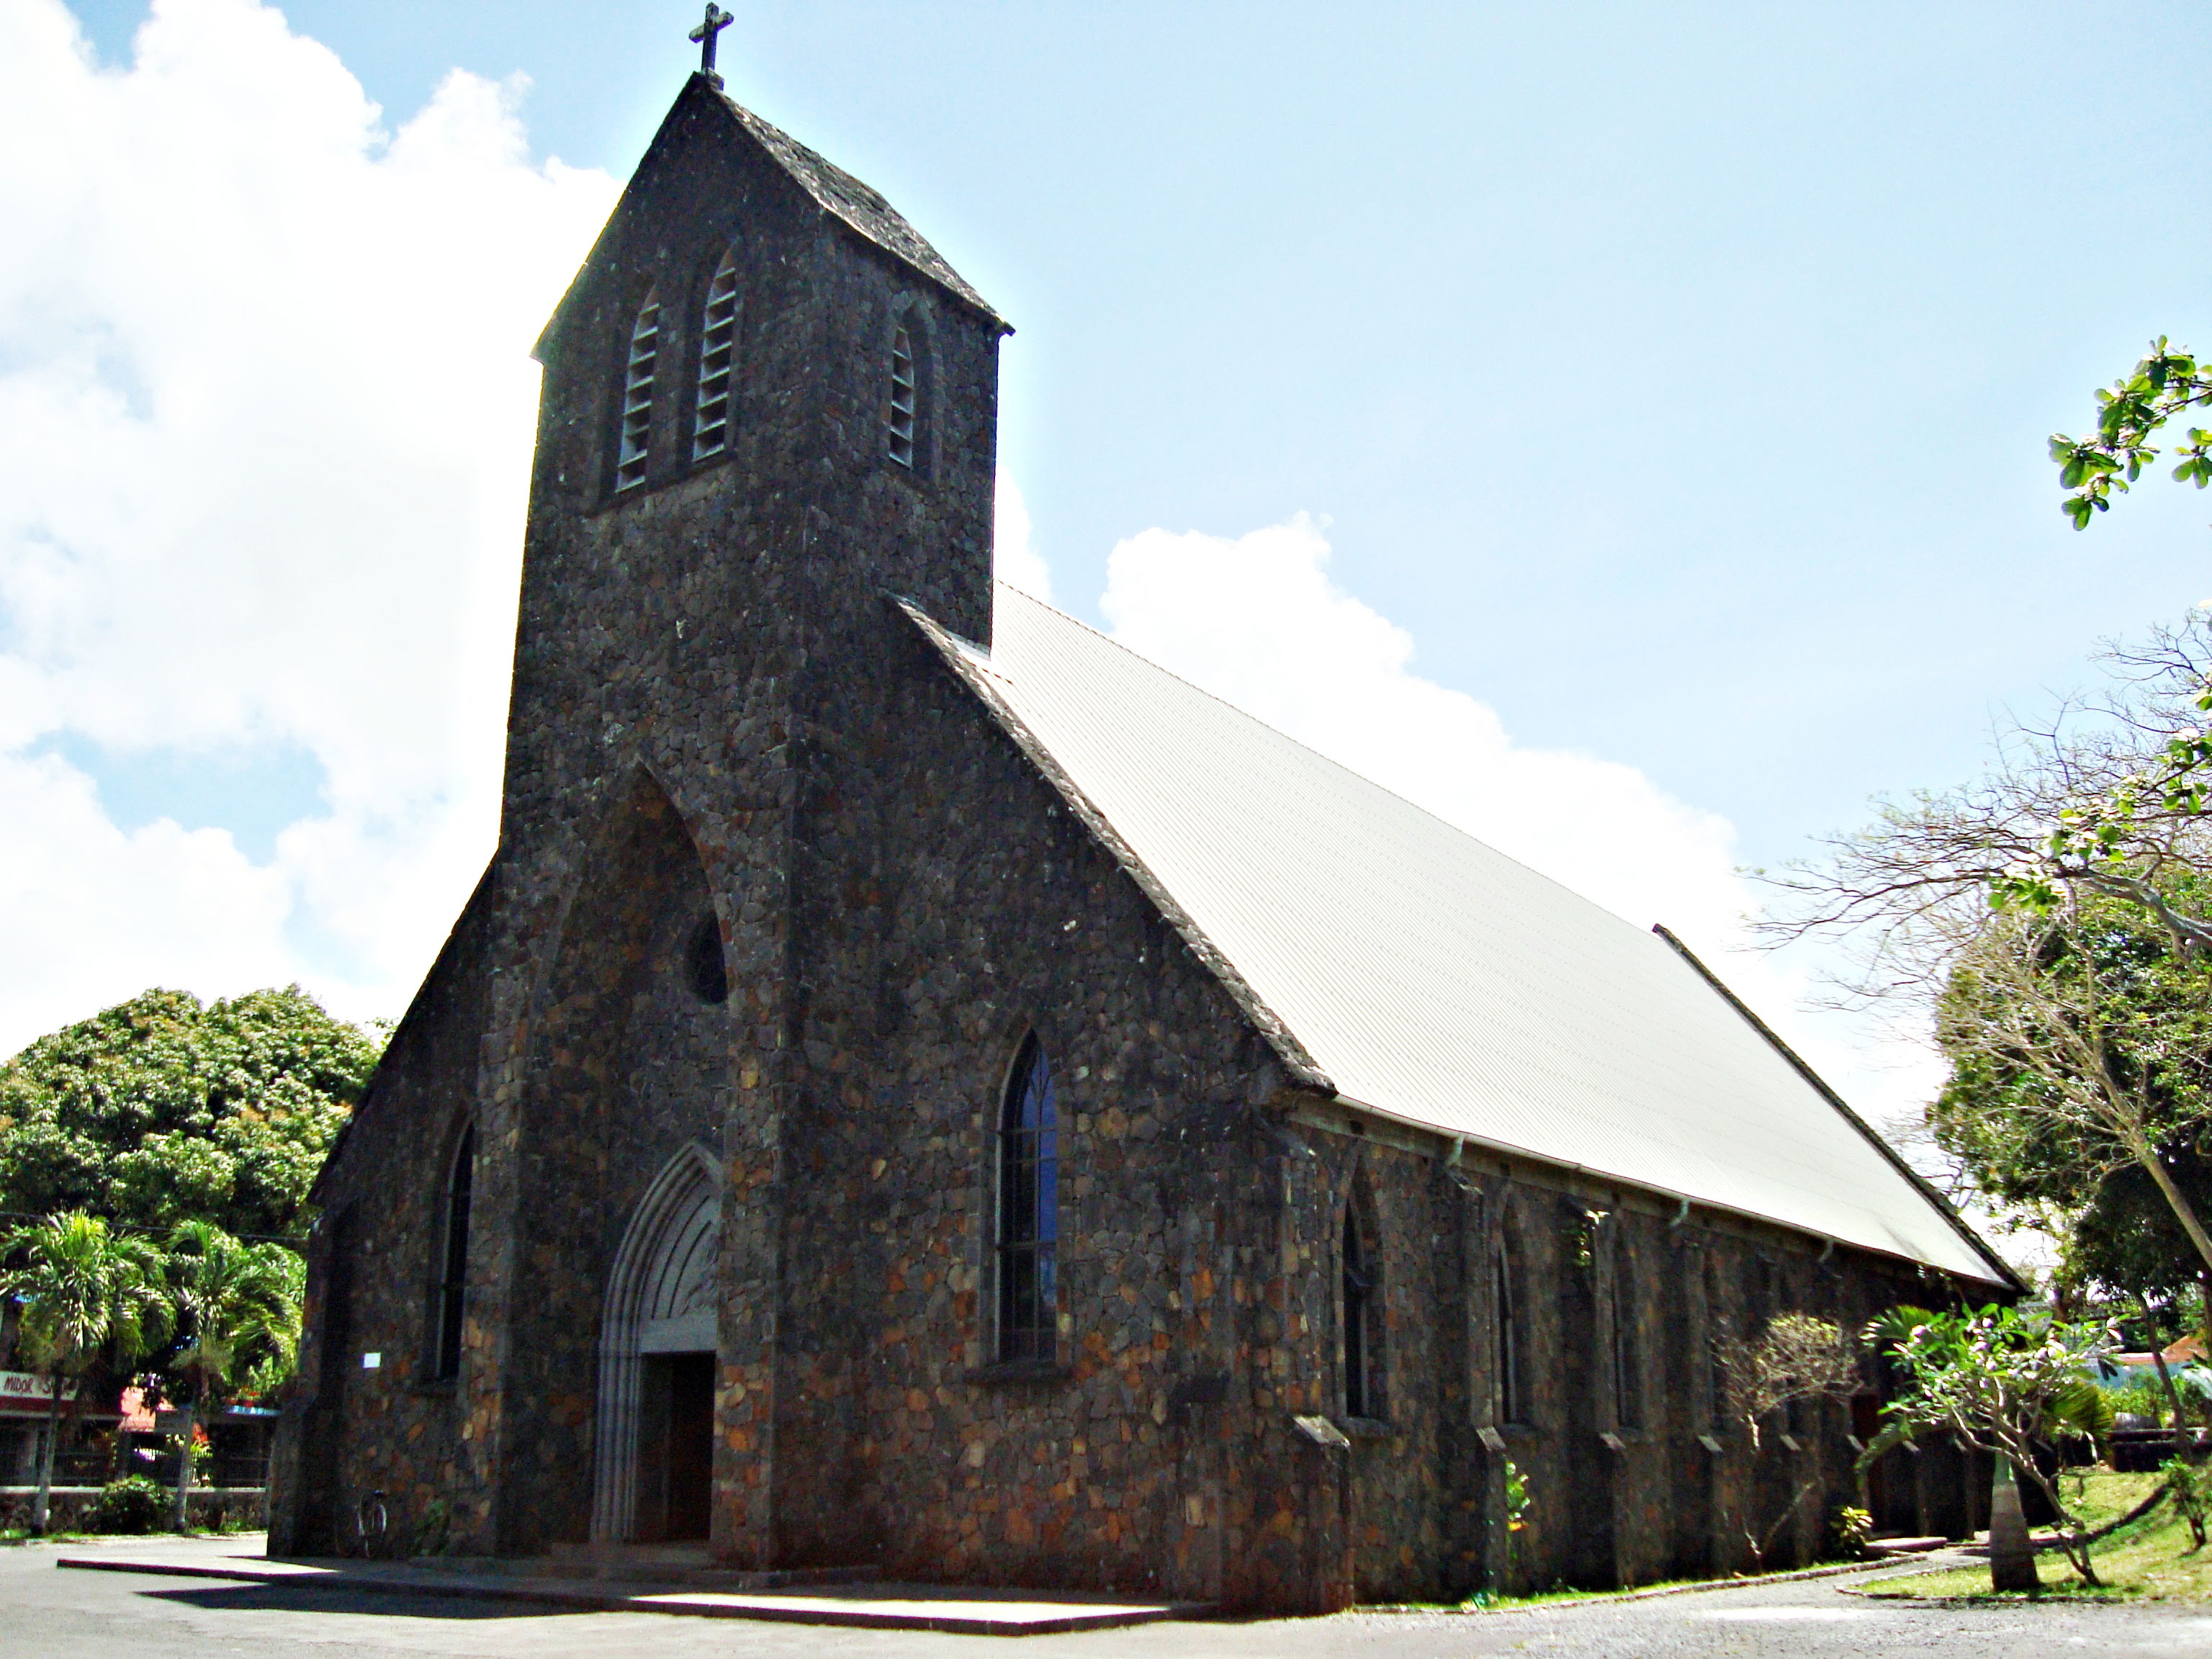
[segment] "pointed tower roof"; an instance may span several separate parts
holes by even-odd
[[[1012,332],[1012,328],[879,192],[741,105],[700,76],[694,75],[693,83],[717,101],[821,207],[877,246]]]
[[[672,105],[597,241],[539,337],[532,354],[543,361],[579,292],[585,274],[592,269],[664,153],[678,142],[678,134],[698,122],[720,125],[757,151],[825,213],[1008,335],[1014,330],[878,192],[736,101],[707,75],[694,72]]]

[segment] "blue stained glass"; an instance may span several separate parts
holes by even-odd
[[[999,1186],[997,1258],[998,1354],[1002,1362],[1050,1362],[1056,1345],[1056,1249],[1058,1212],[1055,1105],[1051,1069],[1034,1035],[1024,1040],[1002,1112],[999,1143]]]

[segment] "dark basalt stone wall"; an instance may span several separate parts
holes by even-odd
[[[1808,1559],[1836,1506],[1856,1497],[1845,1413],[1805,1407],[1753,1448],[1718,1402],[1711,1343],[1790,1310],[1855,1325],[1887,1304],[1950,1296],[1901,1264],[1369,1121],[1291,1085],[1268,1043],[1079,816],[891,602],[904,596],[959,635],[987,640],[998,323],[825,215],[697,82],[683,95],[548,334],[499,849],[322,1179],[301,1380],[281,1433],[271,1548],[314,1552],[348,1544],[360,1498],[385,1492],[394,1554],[442,1539],[459,1553],[531,1553],[587,1536],[603,1420],[596,1360],[615,1249],[653,1176],[688,1143],[705,1146],[722,1176],[711,1546],[747,1566],[869,1564],[916,1579],[1137,1589],[1286,1612],[1556,1583],[1608,1584]],[[995,1128],[1009,1066],[1033,1030],[1058,1082],[1062,1194],[1059,1352],[1049,1365],[998,1366],[992,1336]],[[700,317],[714,268],[735,246],[741,274],[734,444],[697,465],[688,449]],[[428,1376],[446,1180],[469,1125],[477,1152],[460,1375]],[[1935,1448],[1876,1474],[1881,1519],[1902,1529],[1965,1531],[1987,1480]],[[631,321],[648,292],[663,304],[653,459],[642,487],[616,494],[613,464]],[[1339,1252],[1348,1201],[1366,1218],[1373,1277],[1374,1397],[1364,1419],[1346,1419]],[[924,465],[908,471],[884,454],[890,331],[902,317],[922,344]],[[1509,1261],[1519,1397],[1501,1394],[1496,1262]],[[720,944],[726,997],[698,993],[701,923]],[[1509,1460],[1531,1494],[1517,1531],[1504,1507]]]

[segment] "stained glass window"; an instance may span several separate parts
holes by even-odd
[[[1056,1119],[1053,1080],[1043,1049],[1033,1035],[1024,1040],[1003,1106],[999,1139],[998,1356],[1001,1362],[1049,1362],[1056,1354],[1056,1249],[1058,1231]]]

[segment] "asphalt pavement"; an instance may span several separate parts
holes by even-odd
[[[1942,1654],[1943,1659],[2036,1659],[2039,1655],[2212,1655],[2212,1609],[2045,1606],[1981,1609],[1870,1601],[1845,1593],[1858,1577],[1816,1579],[1647,1599],[1498,1613],[1351,1613],[1323,1620],[1159,1624],[1091,1633],[1012,1638],[856,1630],[623,1613],[574,1613],[526,1604],[57,1570],[53,1547],[0,1549],[0,1654],[9,1659],[361,1659],[448,1655],[456,1659],[963,1659],[988,1653],[1000,1659],[1304,1659],[1330,1656],[1396,1659],[1520,1653],[1627,1658],[1720,1655],[1779,1659],[1829,1659],[1829,1656]]]

